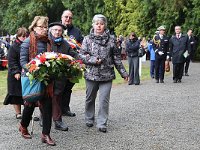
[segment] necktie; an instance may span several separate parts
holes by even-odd
[[[178,33],[177,36],[178,40],[180,37],[180,35]]]

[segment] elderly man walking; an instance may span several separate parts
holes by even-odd
[[[173,70],[173,82],[175,83],[179,82],[180,84],[183,74],[184,64],[187,53],[186,51],[190,51],[188,36],[181,33],[181,28],[180,26],[176,26],[175,29],[175,35],[172,36],[170,40],[170,51],[172,56]]]

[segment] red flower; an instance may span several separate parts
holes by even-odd
[[[36,64],[36,62],[37,61],[33,60],[32,59],[31,64]]]
[[[45,55],[41,55],[40,58],[40,62],[43,63],[46,61]]]
[[[83,64],[82,60],[77,60],[75,61],[79,63],[79,64]]]

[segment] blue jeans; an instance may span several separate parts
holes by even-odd
[[[150,65],[150,74],[151,78],[154,78],[155,76],[155,60],[151,60]]]

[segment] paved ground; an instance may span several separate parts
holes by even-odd
[[[47,145],[40,142],[40,135],[41,129],[38,124],[38,122],[35,122],[33,139],[29,140],[26,140],[22,138],[18,131],[18,126],[19,122],[14,117],[14,112],[11,106],[3,106],[0,110],[0,150],[29,150],[47,149],[58,150],[199,150],[200,148],[200,68],[198,63],[192,63],[190,67],[190,77],[183,77],[182,83],[173,84],[171,76],[167,77],[164,84],[157,84],[153,81],[144,81],[138,86],[129,86],[126,84],[113,87],[112,90],[110,105],[110,115],[108,125],[108,133],[99,133],[95,127],[87,128],[84,123],[84,105],[85,95],[84,91],[74,93],[72,99],[72,108],[78,116],[74,118],[64,117],[64,121],[68,123],[70,131],[66,132],[57,131],[52,128],[52,137],[56,140],[57,146],[55,147],[45,146]],[[38,114],[38,109],[35,113]]]

